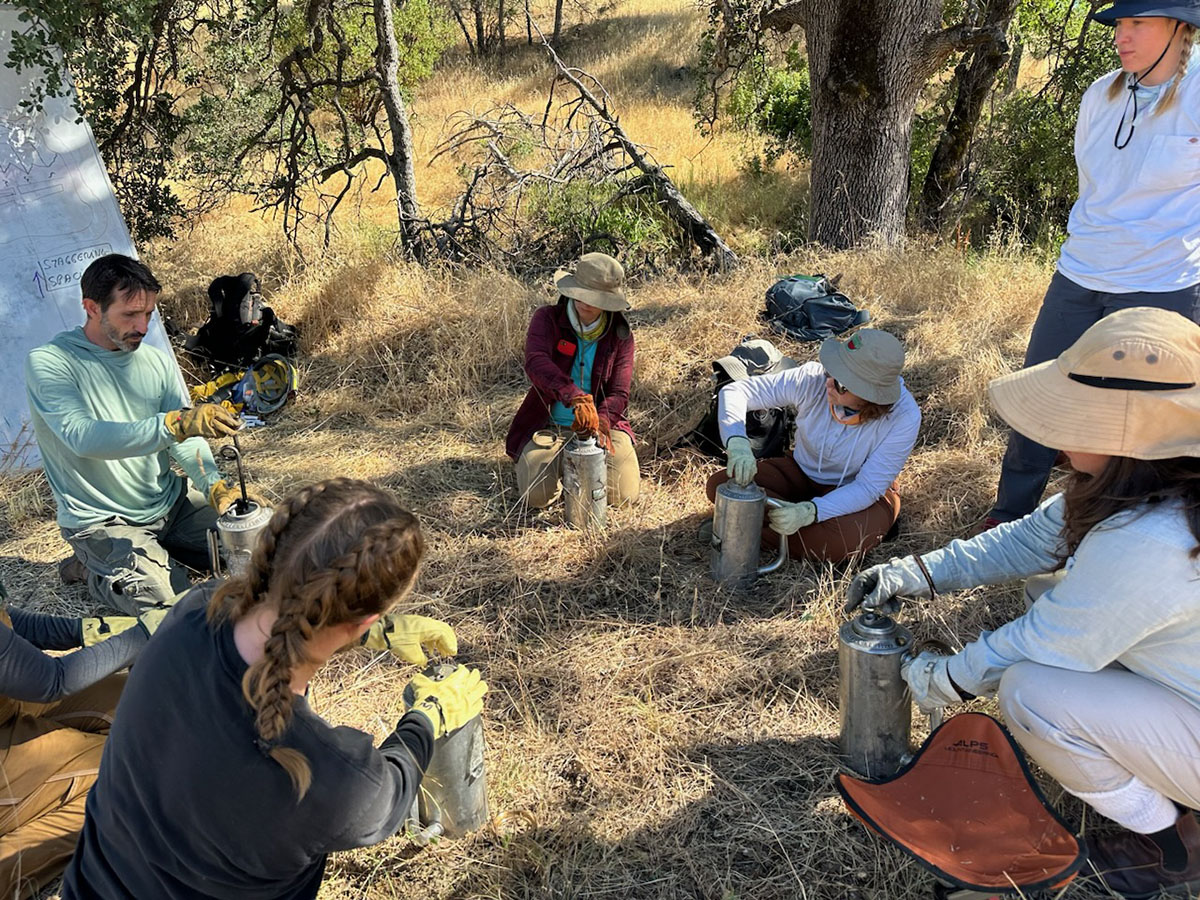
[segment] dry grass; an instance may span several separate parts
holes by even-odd
[[[493,272],[421,269],[393,262],[351,228],[307,269],[292,264],[267,225],[233,205],[173,246],[153,247],[149,260],[168,289],[163,306],[186,325],[198,324],[208,279],[222,271],[257,270],[277,311],[303,330],[302,394],[270,427],[244,436],[251,480],[270,498],[336,473],[368,478],[395,489],[422,518],[431,549],[412,605],[455,625],[464,662],[481,668],[492,687],[486,706],[490,795],[497,828],[417,853],[402,838],[332,859],[322,897],[333,898],[756,898],[915,898],[929,896],[929,877],[864,832],[835,799],[836,634],[847,571],[792,565],[744,597],[715,591],[695,529],[709,509],[701,488],[714,463],[671,447],[705,407],[709,363],[759,325],[763,292],[779,274],[844,272],[843,289],[909,345],[908,381],[926,413],[921,441],[904,475],[902,535],[864,562],[933,547],[966,531],[989,506],[1004,436],[983,399],[988,378],[1017,364],[1049,273],[1043,265],[1001,253],[965,257],[948,247],[759,259],[728,277],[678,276],[634,287],[638,356],[631,420],[639,436],[644,496],[635,508],[611,512],[609,532],[596,538],[561,528],[557,511],[531,516],[520,508],[502,438],[526,386],[520,354],[526,322],[547,291]],[[677,76],[699,27],[699,15],[686,4],[648,1],[621,7],[610,23],[576,28],[567,57],[600,75],[624,105],[623,124],[685,174],[681,179],[751,247],[786,224],[802,175],[753,186],[736,173],[737,145],[727,136],[707,145],[694,132]],[[0,481],[0,574],[20,606],[83,611],[83,593],[58,585],[53,564],[68,551],[52,522],[52,503],[40,475]],[[337,659],[314,687],[314,706],[331,720],[384,736],[401,713],[400,691],[411,671],[391,660],[359,652]],[[548,75],[538,55],[524,52],[484,73],[452,59],[423,94],[417,110],[422,152],[427,152],[441,117],[475,98],[531,100],[540,95]],[[1019,602],[1011,587],[948,597],[905,617],[921,633],[962,640],[1014,613]],[[449,170],[422,174],[426,200],[449,196]],[[387,223],[387,204],[372,201],[362,219]],[[812,358],[815,346],[779,342],[796,359]],[[1081,807],[1051,787],[1051,797],[1077,818]]]
[[[305,328],[304,392],[273,426],[244,437],[252,479],[271,497],[334,473],[371,478],[396,490],[423,518],[431,549],[414,604],[455,624],[465,662],[481,667],[493,688],[486,707],[491,804],[503,818],[496,831],[415,854],[402,839],[334,858],[323,898],[705,897],[917,898],[928,892],[927,876],[866,835],[832,797],[836,725],[835,633],[846,572],[793,566],[742,598],[714,590],[694,530],[708,509],[701,490],[712,463],[670,447],[703,407],[708,362],[758,325],[762,292],[780,272],[844,271],[844,288],[909,345],[909,382],[927,414],[921,443],[904,476],[903,535],[867,560],[934,546],[965,531],[986,510],[1003,435],[983,403],[986,378],[1015,364],[1048,273],[1038,265],[999,255],[965,259],[949,249],[912,250],[800,257],[753,263],[729,278],[677,278],[641,285],[634,295],[639,354],[632,408],[644,475],[643,498],[633,510],[612,511],[609,533],[598,539],[560,528],[557,513],[530,516],[520,509],[501,439],[525,386],[520,351],[527,318],[546,293],[492,272],[423,271],[347,250],[286,279],[272,300],[282,316]],[[64,552],[40,478],[9,482],[1,506],[0,569],[18,604],[82,610],[83,596],[55,584],[52,565]],[[384,735],[401,712],[399,692],[410,672],[390,659],[355,653],[337,661],[316,685],[315,706],[332,720]],[[1013,613],[1017,595],[1009,588],[946,598],[907,617],[923,633],[961,639]],[[236,266],[229,242],[197,240],[151,260],[166,284],[190,284],[193,272]],[[811,358],[814,346],[780,342],[796,358]],[[192,308],[187,294],[170,308]]]

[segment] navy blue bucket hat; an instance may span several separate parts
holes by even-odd
[[[1096,21],[1109,26],[1115,25],[1117,18],[1150,17],[1161,17],[1175,19],[1200,28],[1200,0],[1118,0],[1112,5],[1092,13],[1092,18]]]

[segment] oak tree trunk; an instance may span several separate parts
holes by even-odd
[[[382,100],[387,115],[391,144],[391,150],[385,149],[389,173],[395,185],[400,241],[405,253],[420,260],[424,255],[419,229],[420,212],[417,199],[412,133],[405,102],[398,85],[399,50],[396,39],[391,0],[373,0],[377,35],[376,72],[380,85]]]
[[[471,4],[473,11],[476,37],[475,41],[478,52],[481,57],[486,51],[486,28],[483,5],[483,0],[471,0]]]
[[[960,62],[955,74],[956,94],[955,105],[934,151],[921,195],[921,222],[924,227],[935,230],[945,223],[949,202],[962,183],[968,152],[985,104],[998,75],[1008,59],[1008,46],[1001,41],[976,48]],[[983,14],[986,24],[1006,30],[1016,10],[1017,0],[989,0]]]
[[[555,5],[554,22],[551,40],[552,45],[557,46],[559,45],[563,20],[563,14],[564,0],[555,0]]]
[[[844,0],[812,3],[805,24],[812,90],[813,148],[809,239],[837,248],[851,247],[872,239],[892,244],[903,236],[907,202],[912,123],[916,102],[926,78],[916,59],[924,38],[940,29],[942,4],[936,0]]]
[[[805,32],[811,85],[813,141],[809,239],[837,248],[848,248],[871,240],[893,243],[903,236],[907,203],[912,124],[921,88],[953,52],[994,38],[990,32],[963,24],[942,28],[942,0],[793,0],[762,15],[762,26],[785,31],[798,24]]]

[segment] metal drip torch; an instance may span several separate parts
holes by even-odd
[[[710,551],[710,567],[712,578],[724,587],[734,590],[747,590],[753,585],[757,577],[775,571],[787,561],[788,542],[786,537],[780,535],[779,550],[775,560],[764,566],[758,566],[764,518],[767,506],[780,506],[780,501],[768,497],[761,487],[753,483],[743,487],[732,481],[728,481],[717,487],[714,503],[714,515]]]
[[[581,529],[603,529],[606,524],[607,502],[607,465],[606,454],[594,438],[575,436],[566,446],[563,452],[563,472],[562,476],[565,518],[568,524]]]
[[[840,627],[838,655],[839,665],[840,747],[844,762],[849,768],[870,779],[890,776],[908,760],[911,729],[911,700],[908,688],[901,674],[901,664],[913,646],[913,634],[889,616],[867,611]]]
[[[441,835],[454,839],[476,831],[488,821],[487,784],[484,757],[484,734],[481,715],[477,715],[462,726],[436,740],[431,760],[422,780],[409,820],[414,831],[413,840],[422,846]],[[453,664],[444,663],[426,668],[423,674],[436,682],[454,673],[457,667]],[[414,697],[411,687],[404,691],[404,700],[408,708],[412,708]]]
[[[250,499],[247,492],[245,475],[240,448],[236,434],[232,436],[233,445],[222,447],[220,454],[223,459],[235,461],[241,496],[222,514],[217,518],[215,531],[209,531],[209,545],[210,563],[215,574],[221,574],[221,562],[224,562],[225,573],[233,577],[241,576],[248,568],[250,557],[259,535],[271,518],[272,512],[271,508]]]

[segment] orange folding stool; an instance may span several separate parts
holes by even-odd
[[[891,778],[866,782],[843,773],[837,776],[837,789],[851,812],[951,886],[935,888],[935,896],[964,900],[1027,892],[1063,885],[1074,877],[1087,859],[1084,846],[1047,802],[1033,780],[1018,745],[998,721],[982,713],[965,713],[952,717],[930,735],[910,763]]]

